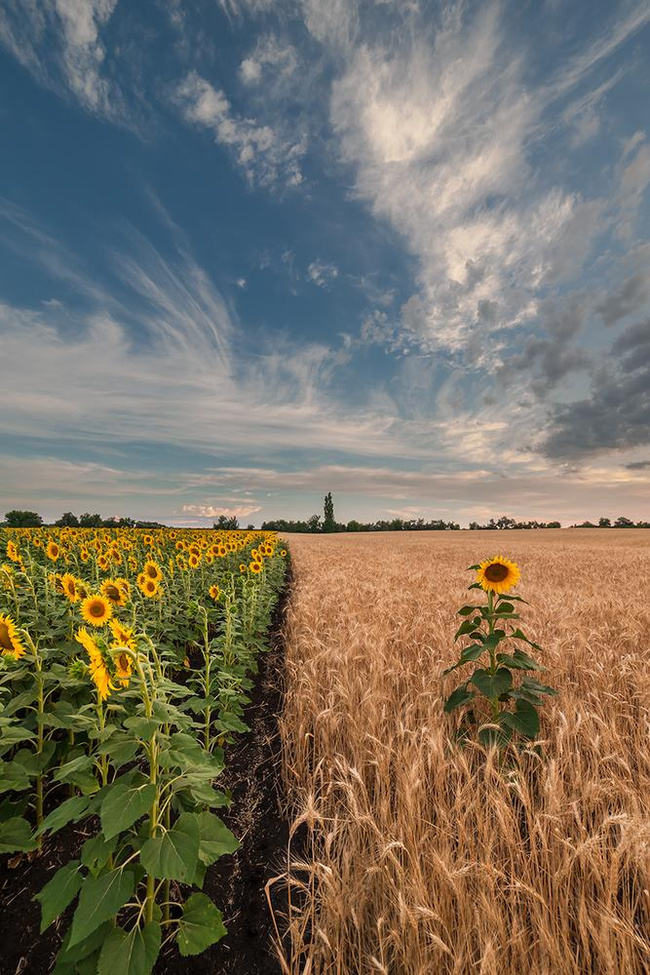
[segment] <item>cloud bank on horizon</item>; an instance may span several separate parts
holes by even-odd
[[[209,6],[182,0],[135,6],[120,0],[7,0],[0,11],[0,115],[5,151],[0,158],[0,374],[2,509],[33,506],[50,519],[69,508],[188,524],[208,524],[221,512],[247,521],[311,515],[332,490],[338,518],[441,517],[467,522],[498,515],[568,522],[602,514],[647,519],[650,488],[650,154],[646,90],[650,81],[650,1],[548,0],[539,4],[386,0],[225,0]]]

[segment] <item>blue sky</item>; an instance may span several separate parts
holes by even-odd
[[[68,508],[202,526],[224,511],[246,524],[276,517],[304,517],[321,509],[324,492],[333,491],[337,518],[444,517],[466,523],[495,515],[570,521],[601,515],[650,518],[650,112],[650,2],[583,0],[442,3],[406,0],[6,0],[0,5],[0,508],[33,507],[50,520]]]

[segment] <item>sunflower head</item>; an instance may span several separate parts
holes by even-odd
[[[114,688],[109,672],[98,644],[84,626],[77,631],[76,639],[85,649],[89,658],[89,673],[97,689],[98,695],[101,701],[105,700]]]
[[[103,594],[95,594],[87,597],[81,602],[81,615],[86,622],[96,627],[101,627],[112,618],[112,607],[110,601]]]
[[[77,602],[80,598],[80,594],[78,588],[77,581],[73,575],[69,573],[65,573],[61,578],[61,583],[63,592],[71,602]]]
[[[263,566],[261,562],[257,561],[254,561],[249,564],[249,568],[252,573],[257,574],[262,573]]]
[[[128,596],[128,584],[127,580],[119,579],[106,579],[101,586],[101,592],[110,602],[113,606],[125,606]]]
[[[14,621],[10,616],[0,613],[0,649],[3,656],[11,656],[18,660],[25,652],[24,646],[20,639],[16,625]]]
[[[499,594],[507,592],[518,583],[520,576],[520,571],[516,563],[502,556],[496,556],[480,563],[477,571],[476,580],[485,591]]]
[[[58,544],[54,541],[50,541],[46,548],[46,555],[50,560],[55,561],[59,558],[60,552],[60,548]]]
[[[156,582],[162,579],[162,571],[159,565],[153,561],[147,561],[143,568],[143,574],[150,579]]]
[[[215,601],[219,600],[220,593],[220,589],[218,585],[214,584],[209,588],[209,594],[211,598]]]

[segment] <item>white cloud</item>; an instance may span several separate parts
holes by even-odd
[[[33,75],[37,81],[61,93],[70,93],[89,112],[124,123],[128,121],[122,95],[106,68],[108,52],[102,34],[113,16],[118,0],[25,0],[7,0],[4,11],[0,10],[0,41]]]
[[[360,36],[338,8],[328,8],[328,16],[338,15],[345,38],[337,51],[342,65],[332,86],[330,113],[343,161],[354,167],[356,192],[381,220],[387,220],[402,236],[408,248],[420,262],[417,324],[407,319],[402,324],[424,348],[465,346],[480,323],[483,332],[521,323],[535,315],[537,298],[546,286],[576,275],[597,234],[604,228],[603,200],[586,200],[558,185],[549,187],[530,160],[537,142],[557,124],[558,114],[545,116],[552,104],[586,81],[592,69],[648,22],[650,15],[645,7],[614,19],[602,36],[588,42],[551,82],[535,87],[525,84],[526,51],[508,36],[504,7],[496,3],[471,8],[461,3],[446,6],[436,32],[430,29],[395,31],[389,43]],[[563,125],[582,126],[582,139],[594,133],[597,104],[622,76],[617,72],[569,106]],[[491,307],[491,322],[481,319],[481,308]]]
[[[319,260],[317,260],[309,264],[307,271],[308,276],[312,283],[322,288],[328,288],[337,277],[339,273],[338,269],[335,265]]]
[[[177,88],[177,96],[185,119],[212,131],[217,143],[227,147],[251,184],[270,186],[277,184],[296,186],[304,180],[299,163],[307,149],[302,137],[296,140],[267,125],[260,125],[255,120],[239,116],[231,111],[231,106],[223,91],[215,89],[210,83],[192,71]]]

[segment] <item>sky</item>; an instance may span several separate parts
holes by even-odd
[[[650,0],[138,0],[0,0],[0,511],[28,507],[51,521],[67,509],[208,527],[223,512],[244,524],[322,513],[323,495],[332,491],[337,519],[443,518],[465,524],[501,516],[571,523],[600,516],[650,519]]]

